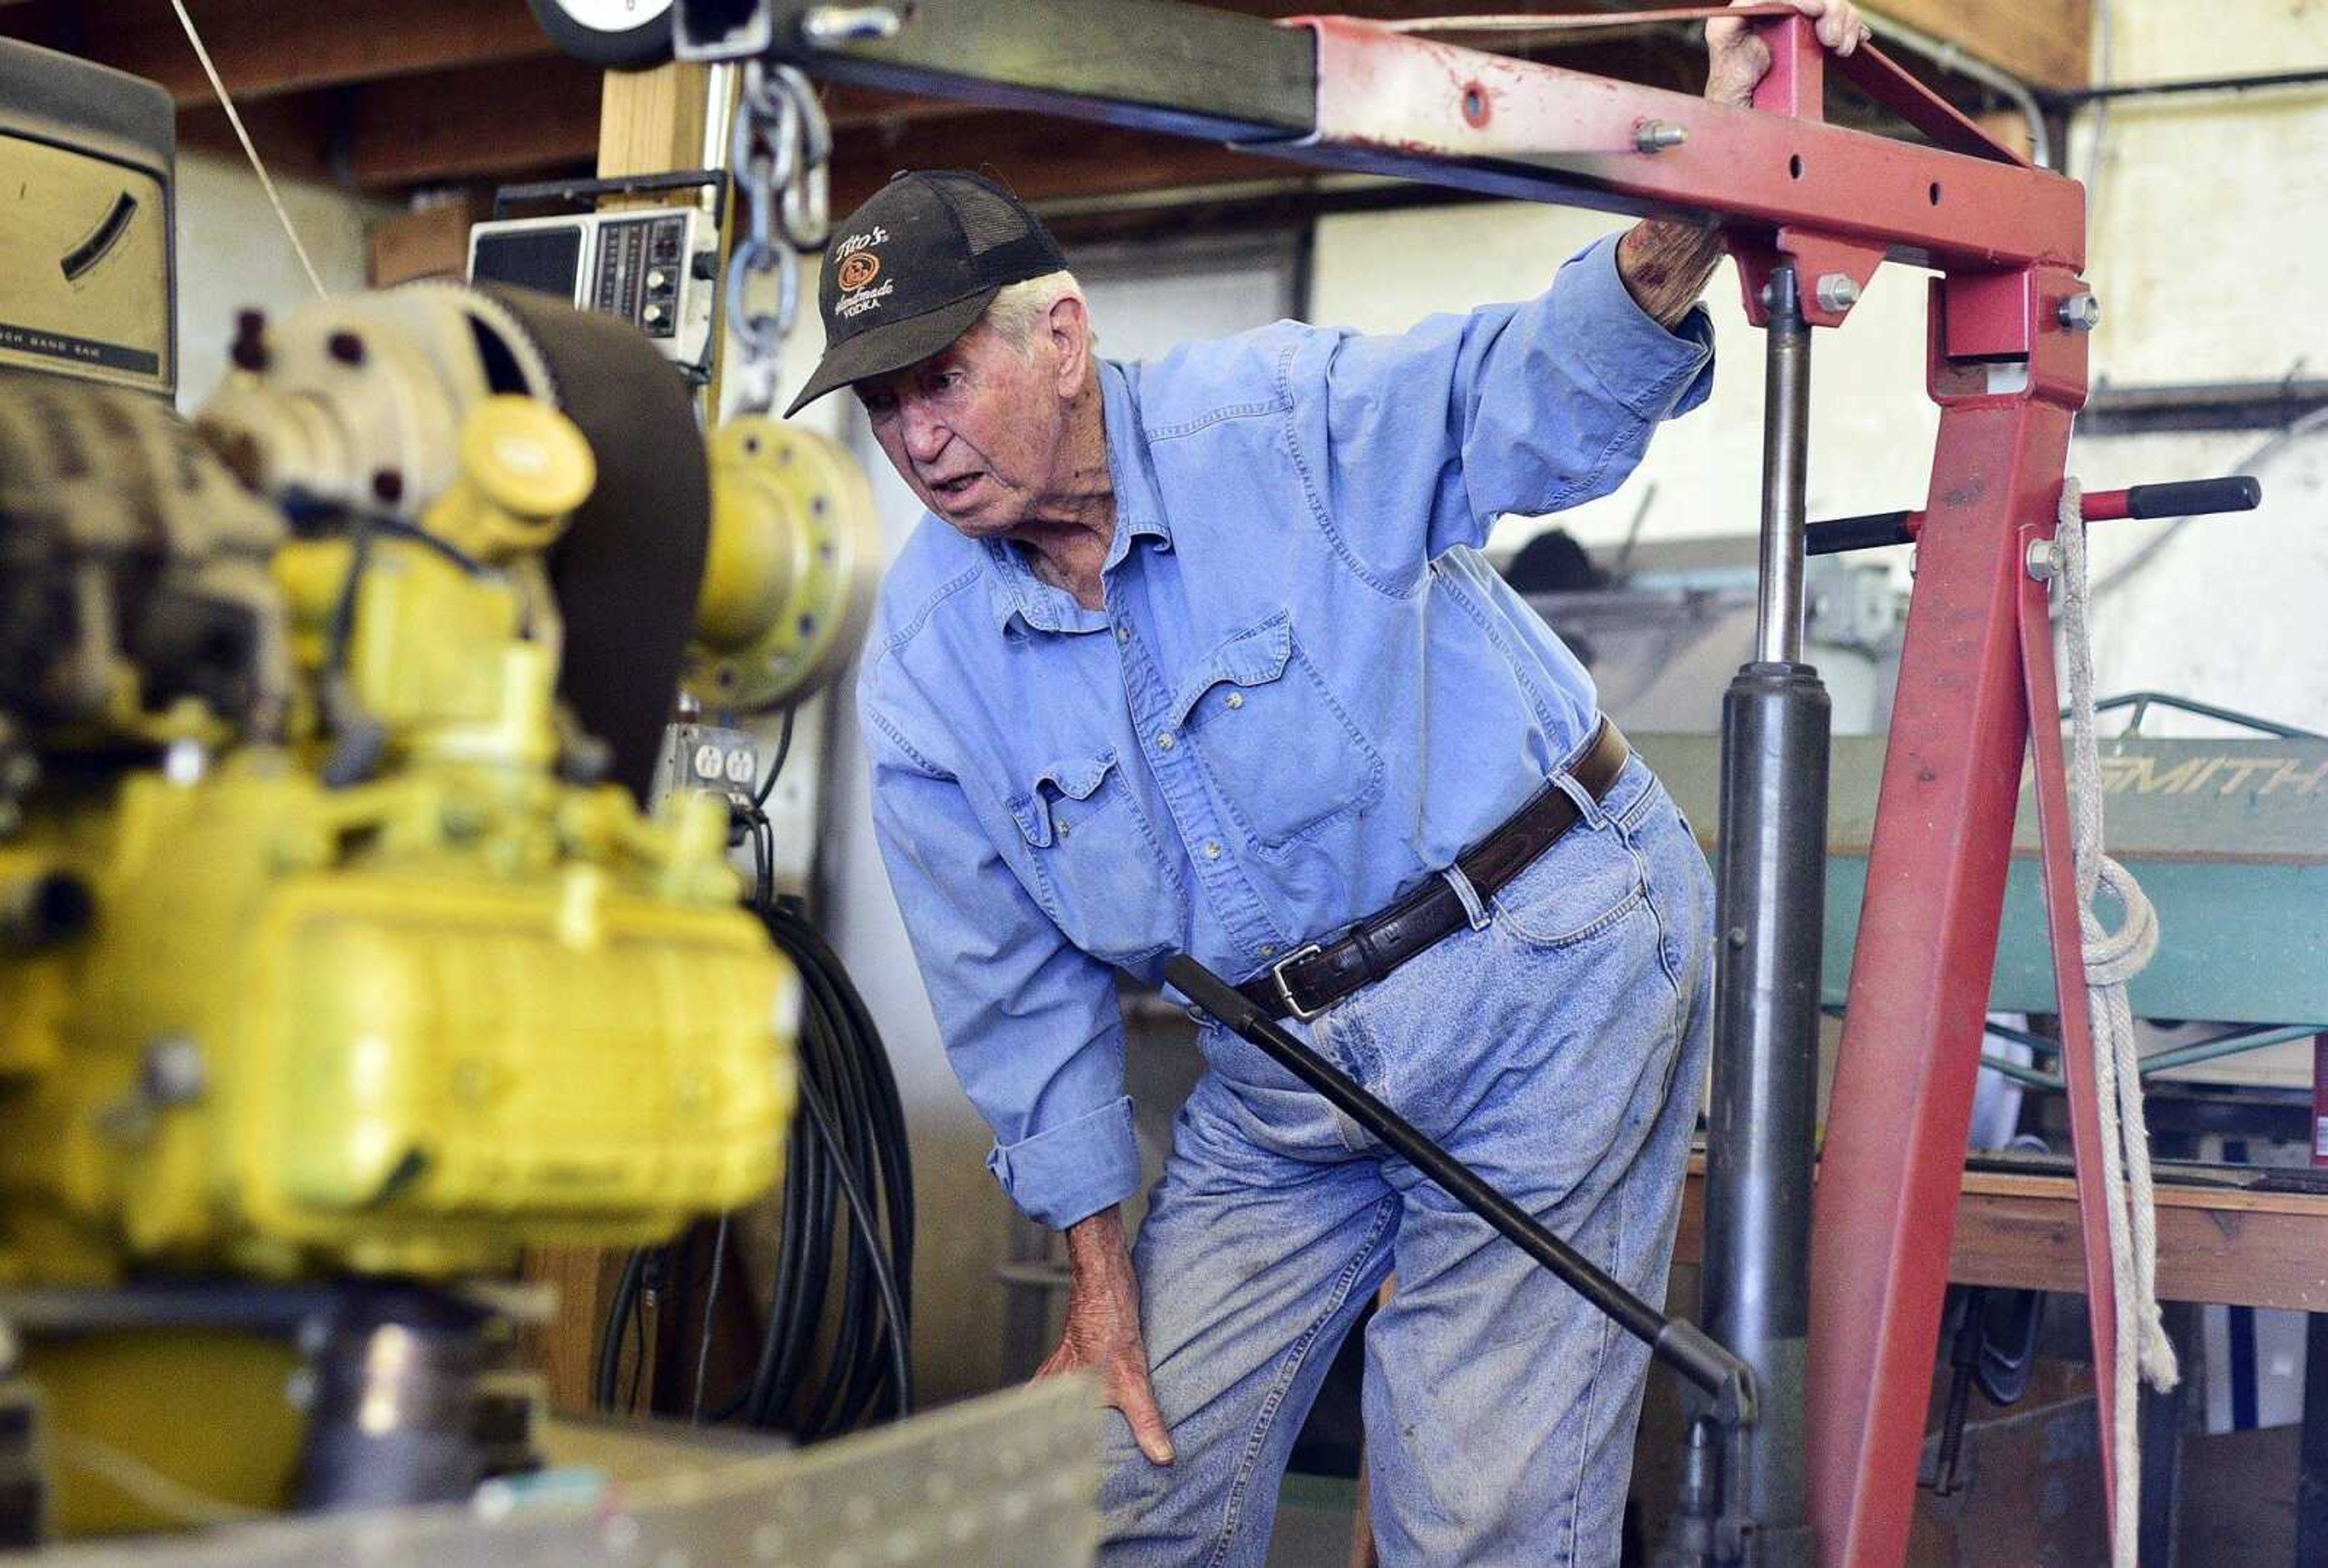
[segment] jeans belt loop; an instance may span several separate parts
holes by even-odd
[[[1491,916],[1469,878],[1459,863],[1446,868],[1441,874],[1457,897],[1464,910],[1471,931],[1476,933],[1488,929],[1491,922]]]
[[[1606,826],[1609,820],[1600,803],[1572,772],[1564,768],[1553,775],[1550,782],[1572,801],[1586,826],[1596,831]]]

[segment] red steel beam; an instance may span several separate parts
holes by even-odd
[[[1808,1419],[1813,1505],[1823,1563],[1891,1563],[1905,1558],[1983,1023],[1993,974],[2021,765],[2032,730],[2020,632],[2027,577],[2023,527],[2051,534],[2073,413],[2086,397],[2086,340],[2056,320],[2057,301],[2078,287],[2065,269],[2032,268],[2004,292],[1985,279],[1942,279],[1932,286],[1929,385],[1943,410],[1894,706],[1815,1207]],[[2032,328],[2026,364],[1954,363],[1944,352],[1948,341],[2020,330]],[[2056,962],[2081,976],[2074,945]]]
[[[1942,268],[2011,269],[2036,262],[2081,268],[2085,255],[2084,191],[2073,181],[2025,164],[1980,134],[1871,46],[1830,66],[1901,105],[1926,100],[1930,128],[1941,127],[1941,112],[1963,124],[1967,152],[1915,145],[1807,118],[1710,103],[1704,99],[1456,47],[1347,17],[1295,18],[1318,36],[1317,130],[1304,140],[1255,146],[1282,156],[1531,199],[1621,211],[1709,214],[1724,226],[1797,230],[1876,249],[1895,259]],[[1686,139],[1659,151],[1643,151],[1638,137],[1650,127],[1676,128]]]

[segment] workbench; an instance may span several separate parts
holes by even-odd
[[[2197,1179],[2192,1167],[2164,1164],[2157,1171],[2156,1204],[2159,1227],[2158,1294],[2162,1300],[2328,1313],[2328,1182],[2315,1191],[2292,1191],[2224,1178],[2221,1167]],[[1999,1286],[2082,1294],[2084,1278],[2075,1184],[2065,1161],[2008,1160],[1978,1159],[1964,1176],[1948,1273],[1950,1283]],[[1695,1156],[1690,1167],[1674,1263],[1694,1266],[1701,1258],[1704,1161]],[[2234,1174],[2284,1178],[2296,1173],[2257,1170]]]

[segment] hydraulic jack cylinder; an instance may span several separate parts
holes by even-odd
[[[1746,1435],[1749,1474],[1739,1478],[1763,1563],[1810,1564],[1815,1555],[1807,1502],[1804,1407],[1830,717],[1830,700],[1814,668],[1801,662],[1809,330],[1800,313],[1792,268],[1778,268],[1770,279],[1758,657],[1740,670],[1724,696],[1718,860],[1716,989],[1703,1291],[1706,1330],[1755,1369],[1762,1417]]]

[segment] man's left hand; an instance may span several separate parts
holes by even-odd
[[[1709,70],[1705,97],[1711,100],[1744,108],[1771,64],[1768,49],[1745,19],[1715,18],[1705,23]],[[1822,43],[1840,55],[1850,55],[1870,36],[1870,30],[1850,0],[1783,0],[1815,23],[1815,30]],[[1731,0],[1732,7],[1767,3],[1767,0]]]
[[[1691,224],[1647,220],[1626,232],[1617,250],[1617,267],[1628,290],[1646,312],[1669,329],[1679,324],[1698,297],[1723,251],[1718,230]],[[1751,106],[1754,92],[1772,64],[1768,47],[1744,19],[1715,18],[1706,23],[1709,71],[1704,96],[1712,102],[1742,108]],[[1823,44],[1847,56],[1870,36],[1869,29],[1850,0],[1784,0],[1812,21]],[[1760,0],[1731,0],[1733,7],[1763,2]]]

